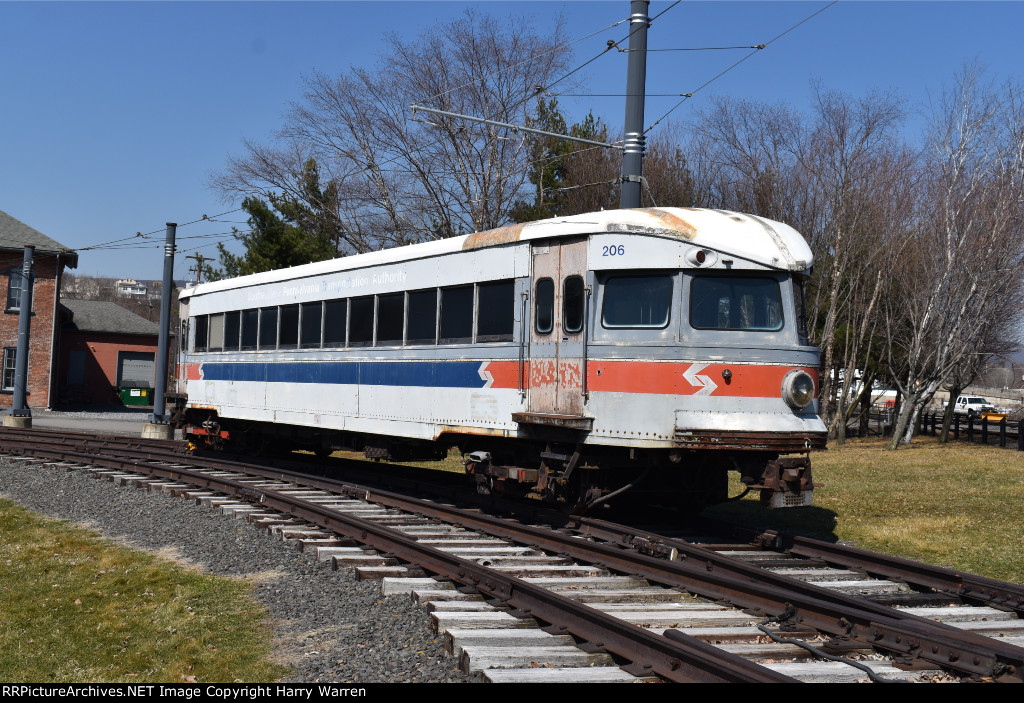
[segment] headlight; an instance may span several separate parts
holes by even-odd
[[[813,378],[806,372],[795,368],[785,376],[782,385],[782,397],[786,403],[795,409],[800,410],[808,406],[814,400],[815,388]]]

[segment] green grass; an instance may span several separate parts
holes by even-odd
[[[815,491],[815,507],[768,511],[760,508],[755,496],[710,510],[709,515],[736,517],[754,524],[769,525],[823,538],[835,537],[857,546],[1003,580],[1024,583],[1024,453],[960,442],[943,445],[930,438],[922,438],[896,451],[888,451],[881,440],[853,440],[812,456],[814,481],[825,485]]]
[[[275,681],[285,674],[287,669],[271,661],[270,633],[263,621],[264,613],[250,596],[250,586],[243,580],[209,576],[141,552],[114,545],[94,533],[33,514],[9,501],[0,500],[0,682],[105,682],[109,683]]]

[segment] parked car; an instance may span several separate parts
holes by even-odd
[[[959,396],[956,401],[954,409],[954,414],[963,415],[970,417],[975,417],[987,412],[995,412],[995,406],[988,402],[985,398],[976,396]]]

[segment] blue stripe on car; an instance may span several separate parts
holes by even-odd
[[[254,382],[365,385],[380,386],[410,386],[464,388],[482,388],[486,382],[479,374],[481,361],[463,362],[458,361],[432,362],[305,362],[251,363],[227,362],[202,364],[202,379],[213,381],[243,381]]]

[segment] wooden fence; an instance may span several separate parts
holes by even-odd
[[[1014,448],[1024,452],[1024,434],[1021,430],[1021,422],[1004,419],[995,422],[985,418],[970,418],[960,415],[954,415],[950,428],[949,439],[953,441],[979,442],[983,444],[996,444],[1000,447]],[[869,415],[868,431],[876,436],[891,436],[896,415],[894,408],[874,407]],[[941,432],[944,413],[940,411],[922,413],[919,417],[918,435],[927,436],[939,436]],[[859,430],[859,424],[848,427],[848,433],[857,434]]]

